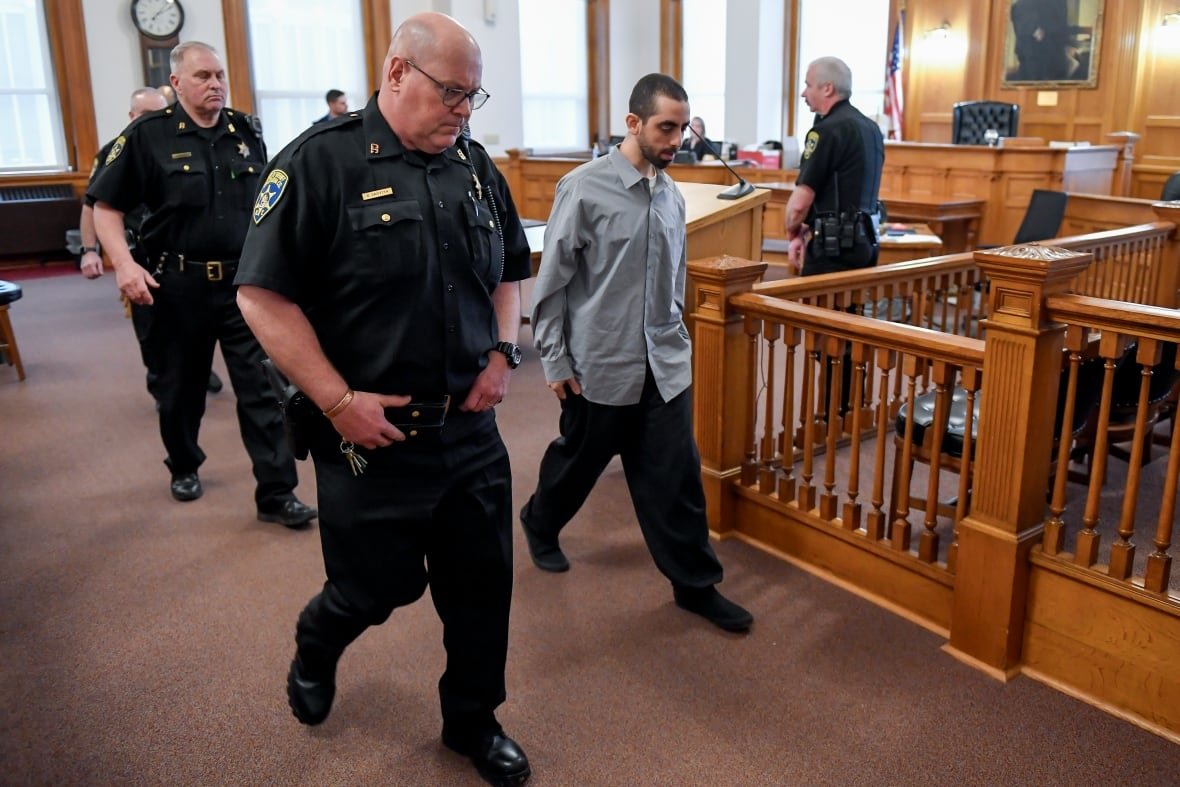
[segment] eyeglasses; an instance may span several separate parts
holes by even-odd
[[[441,102],[449,108],[456,108],[464,100],[468,101],[472,110],[476,110],[482,107],[491,96],[481,87],[469,92],[447,86],[426,72],[411,60],[405,60],[406,63],[431,81],[441,90]]]

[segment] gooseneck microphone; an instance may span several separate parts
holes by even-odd
[[[754,191],[754,187],[737,173],[723,158],[712,142],[700,135],[690,124],[689,128],[692,132],[739,182],[733,186],[717,194],[717,199],[734,200],[746,196]]]

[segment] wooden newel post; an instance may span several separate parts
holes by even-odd
[[[1159,282],[1159,289],[1153,304],[1167,308],[1180,308],[1180,200],[1167,202],[1156,202],[1152,207],[1159,221],[1172,223],[1175,227],[1164,250]]]
[[[766,263],[724,256],[688,261],[688,290],[686,300],[691,310],[688,323],[693,339],[693,408],[695,436],[701,456],[703,481],[710,529],[722,534],[734,528],[731,479],[740,474],[745,444],[750,438],[745,429],[746,407],[754,400],[749,371],[756,360],[755,348],[744,328],[743,317],[727,304],[731,295],[749,291],[767,268]]]
[[[1064,326],[1047,321],[1044,302],[1048,296],[1067,292],[1073,279],[1092,262],[1092,255],[1053,247],[1019,246],[973,253],[977,264],[991,281],[980,404],[979,432],[975,452],[971,512],[959,526],[954,602],[948,652],[1004,680],[1013,675],[1021,655],[1028,576],[1028,552],[1041,538],[1053,438],[1054,418],[1061,367]]]

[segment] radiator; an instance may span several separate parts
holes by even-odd
[[[78,227],[81,203],[68,184],[0,187],[0,258],[33,257],[43,260],[54,259],[65,259],[71,256],[65,247],[66,231]]]

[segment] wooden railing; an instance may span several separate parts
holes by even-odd
[[[1175,434],[1163,421],[1166,404],[1121,428],[1132,459],[1125,474],[1109,471],[1113,374],[1137,376],[1148,401],[1158,394],[1168,343],[1180,342],[1180,315],[1176,315],[1180,204],[1160,204],[1155,223],[1028,246],[921,260],[861,271],[757,284],[765,264],[728,258],[692,261],[695,415],[711,524],[720,535],[736,535],[793,556],[949,637],[946,651],[1000,678],[1026,672],[1108,705],[1152,728],[1180,739],[1180,588],[1170,572],[1177,477],[1180,467]],[[1095,673],[1133,675],[1152,691],[1136,691],[1095,679]],[[1118,494],[1122,511],[1103,526],[1100,500]],[[1150,504],[1138,504],[1145,488],[1159,489]],[[1135,539],[1155,549],[1136,558]],[[1079,610],[1103,611],[1099,623]]]

